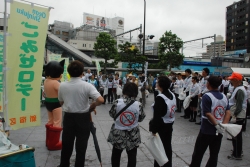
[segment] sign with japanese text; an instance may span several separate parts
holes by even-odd
[[[59,61],[59,62],[64,59],[65,59],[64,68],[64,72],[61,79],[61,82],[68,81],[69,81],[68,76],[67,78],[68,71],[67,73],[67,68],[69,64],[69,58],[61,58],[61,55],[57,54],[49,54],[48,57],[48,61]]]
[[[98,60],[95,61],[97,73],[99,76],[99,73],[101,70],[100,64]]]
[[[0,32],[0,112],[3,112],[3,77],[4,79],[3,74],[3,39],[4,37],[2,32]]]
[[[33,126],[39,126],[41,121],[40,118],[40,95],[41,83],[44,55],[45,43],[47,31],[49,15],[49,9],[40,7],[34,5],[12,1],[10,8],[10,14],[11,16],[8,22],[8,33],[12,34],[7,38],[7,65],[8,69],[7,74],[8,112],[9,125],[15,130],[21,128]]]

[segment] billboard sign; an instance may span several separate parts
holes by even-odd
[[[83,24],[89,25],[97,27],[106,28],[111,28],[111,21],[113,21],[109,18],[108,18],[101,16],[91,14],[87,13],[83,13]]]

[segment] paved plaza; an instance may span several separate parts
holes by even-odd
[[[55,167],[59,164],[61,151],[48,151],[45,145],[45,126],[47,119],[47,113],[44,105],[41,109],[41,126],[21,129],[15,131],[11,131],[10,138],[14,144],[26,144],[35,148],[35,159],[37,167]],[[180,117],[184,113],[176,113],[176,118],[173,129],[173,137],[172,141],[173,153],[173,167],[186,167],[190,164],[195,142],[197,135],[198,135],[200,126],[191,123],[186,119]],[[111,104],[97,106],[97,115],[92,114],[97,130],[97,137],[99,142],[102,158],[103,167],[111,167],[111,155],[112,145],[106,141],[113,121],[109,115],[109,111],[111,107]],[[243,160],[228,160],[226,155],[229,155],[233,144],[224,137],[223,139],[218,161],[218,167],[250,167],[250,123],[248,123],[246,132],[243,132],[243,147],[244,155]],[[140,128],[143,142],[145,141],[149,135],[147,131],[149,121],[152,117],[151,105],[153,102],[153,94],[150,94],[147,99],[147,103],[145,108],[146,116],[143,122],[139,123],[142,128]],[[153,167],[153,158],[142,143],[138,149],[137,160],[137,167]],[[86,166],[91,167],[100,167],[95,150],[92,136],[90,135],[86,157]],[[127,167],[127,158],[126,151],[124,151],[121,160],[121,167]],[[204,167],[209,157],[209,151],[207,150],[203,158],[202,165],[200,166]],[[74,150],[71,160],[71,164],[73,167],[75,155],[75,151]]]

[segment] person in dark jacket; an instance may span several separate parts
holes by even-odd
[[[161,139],[167,156],[169,160],[164,166],[165,167],[172,167],[172,147],[171,142],[172,138],[173,124],[175,119],[176,101],[175,96],[169,89],[171,82],[169,78],[165,76],[159,76],[156,84],[156,88],[159,90],[159,94],[157,96],[155,100],[155,102],[152,106],[154,112],[153,114],[153,118],[150,122],[150,130],[154,136],[157,132],[158,133]],[[154,167],[159,167],[159,165],[155,160],[154,163]]]

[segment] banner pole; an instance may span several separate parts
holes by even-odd
[[[8,112],[8,108],[7,91],[7,86],[6,82],[7,76],[6,78],[7,70],[7,65],[6,54],[7,48],[6,50],[7,42],[6,40],[7,36],[7,5],[7,0],[4,0],[4,30],[3,47],[3,77],[3,95],[3,112],[5,120],[5,125],[4,130],[6,131],[12,129],[9,126]]]
[[[50,9],[55,9],[52,7],[43,5],[32,2],[24,0],[21,0],[21,1],[33,4],[45,7],[48,7]]]

